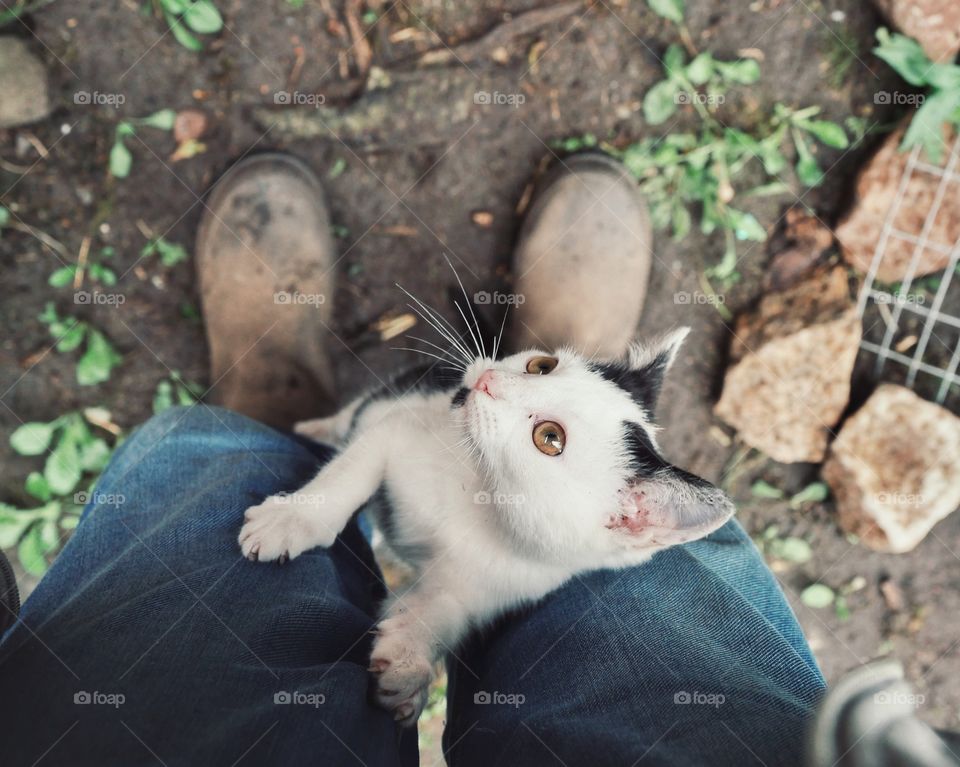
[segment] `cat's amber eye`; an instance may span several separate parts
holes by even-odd
[[[527,363],[526,368],[526,372],[530,374],[546,375],[553,371],[558,366],[558,359],[554,357],[541,356],[537,356],[530,359]]]
[[[543,453],[549,456],[556,456],[562,454],[565,444],[565,433],[562,427],[555,422],[549,421],[543,421],[535,425],[532,435],[534,444]]]

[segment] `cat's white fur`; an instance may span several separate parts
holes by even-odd
[[[425,704],[436,661],[457,646],[471,628],[482,626],[510,609],[538,599],[582,571],[642,564],[658,550],[705,535],[728,520],[733,507],[719,490],[688,485],[667,469],[639,477],[624,442],[624,422],[640,424],[655,446],[650,414],[623,388],[597,374],[588,361],[570,349],[557,352],[558,366],[546,376],[525,373],[527,360],[547,352],[531,350],[496,361],[479,357],[466,366],[462,385],[470,390],[462,406],[452,407],[451,392],[414,392],[396,398],[358,399],[330,418],[305,423],[299,431],[340,447],[340,452],[305,486],[297,492],[270,497],[247,511],[239,539],[244,555],[264,561],[292,558],[315,546],[331,546],[352,515],[383,486],[389,498],[389,520],[380,520],[391,547],[415,568],[414,585],[385,604],[371,656],[371,670],[376,679],[376,700],[404,724],[414,724]],[[686,334],[684,330],[651,347],[633,345],[624,364],[638,371],[660,359],[662,375]],[[560,423],[567,441],[560,456],[545,455],[533,443],[532,428],[543,420]],[[481,388],[476,382],[489,370]]]

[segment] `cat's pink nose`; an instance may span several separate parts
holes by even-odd
[[[477,380],[473,388],[478,391],[482,391],[492,397],[494,396],[491,388],[494,378],[494,371],[491,369],[486,369]]]

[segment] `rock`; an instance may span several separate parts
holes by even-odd
[[[51,111],[48,94],[46,72],[43,64],[32,52],[24,40],[10,36],[1,36],[0,41],[0,129],[8,128],[35,122],[46,117]]]
[[[809,214],[799,208],[790,208],[786,214],[784,231],[773,238],[771,247],[775,250],[764,276],[764,291],[783,291],[798,283],[813,271],[824,254],[833,246],[834,240],[832,231],[817,217]]]
[[[926,401],[904,387],[886,383],[877,389],[860,410],[847,420],[833,444],[822,474],[836,498],[839,525],[845,530],[859,536],[864,544],[875,550],[897,553],[912,550],[939,520],[943,519],[960,505],[960,419],[942,407]]]
[[[905,34],[916,39],[930,58],[940,63],[950,63],[960,49],[960,4],[955,0],[876,0],[876,5],[892,24]]]
[[[851,298],[845,268],[837,266],[822,271],[786,292],[765,295],[756,311],[737,319],[730,355],[734,363],[727,371],[721,397],[715,408],[715,414],[736,428],[744,441],[782,463],[822,461],[832,430],[848,403],[851,376],[861,336],[860,322]]]
[[[902,127],[888,137],[881,148],[862,171],[857,182],[853,208],[836,231],[845,260],[861,272],[867,272],[873,260],[885,221],[895,200],[909,154],[898,150],[906,128]],[[927,240],[940,248],[925,247],[920,255],[915,277],[944,269],[949,261],[949,251],[960,236],[960,184],[950,182]],[[894,229],[914,237],[920,235],[938,190],[940,178],[931,173],[914,169],[893,224]],[[899,282],[903,279],[914,254],[915,244],[896,235],[890,235],[876,276],[883,283]],[[951,133],[946,137],[947,145],[954,139]]]

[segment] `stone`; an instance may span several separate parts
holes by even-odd
[[[737,318],[730,358],[733,363],[726,373],[722,394],[715,408],[715,414],[736,429],[742,441],[783,463],[822,461],[831,435],[848,403],[851,377],[861,337],[861,325],[851,297],[845,268],[838,266],[822,269],[788,291],[765,295],[755,311]]]
[[[902,127],[889,136],[861,173],[856,184],[853,207],[837,228],[836,233],[845,260],[862,273],[866,273],[872,264],[885,222],[895,200],[910,152],[901,152],[899,148],[906,127]],[[915,277],[943,270],[949,262],[949,252],[960,236],[960,182],[952,181],[945,186],[945,195],[926,239],[940,247],[924,247],[919,258]],[[914,168],[893,223],[893,229],[913,237],[920,237],[940,184],[938,175]],[[877,279],[885,284],[903,281],[914,254],[915,243],[894,234],[889,237],[877,273]],[[945,138],[948,148],[954,136],[950,133]]]
[[[839,524],[846,531],[857,535],[866,546],[879,551],[898,553],[910,551],[925,537],[935,524],[960,506],[960,419],[942,407],[924,400],[905,387],[883,383],[854,415],[847,419],[833,444],[822,473],[835,498]]]
[[[960,4],[955,0],[876,0],[876,4],[892,25],[905,34],[916,39],[931,60],[941,63],[950,63],[960,49]]]
[[[833,232],[817,217],[809,214],[799,207],[793,207],[786,212],[783,232],[775,235],[770,244],[773,255],[765,271],[763,285],[765,291],[784,291],[800,282],[814,271],[825,254],[832,249],[834,242]]]
[[[25,41],[19,38],[10,36],[1,36],[0,41],[0,130],[43,120],[51,111],[48,94],[46,73],[43,63],[32,52]]]

